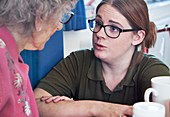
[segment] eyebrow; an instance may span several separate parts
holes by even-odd
[[[111,20],[108,21],[111,23],[113,23],[118,25],[122,27],[124,26],[122,25],[118,22]],[[97,18],[98,16],[101,20],[103,18],[99,15],[96,15]]]
[[[94,18],[98,18],[102,19],[103,18],[99,15],[95,15],[97,16]]]

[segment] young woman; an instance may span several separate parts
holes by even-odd
[[[71,53],[69,56],[62,61],[43,79],[41,81],[35,90],[35,95],[40,113],[43,117],[67,116],[89,116],[112,117],[117,117],[124,116],[122,117],[132,116],[132,105],[137,102],[144,101],[144,93],[147,88],[151,86],[151,78],[156,76],[169,75],[169,68],[162,62],[153,55],[144,54],[144,50],[154,45],[156,38],[156,32],[154,23],[149,21],[148,9],[144,0],[102,0],[96,10],[96,17],[89,21],[90,27],[93,22],[94,28],[89,28],[93,33],[93,50],[82,50]]]
[[[59,0],[1,0],[0,3],[0,93],[0,117],[39,117],[38,110],[30,83],[29,79],[28,74],[29,67],[24,63],[20,55],[20,52],[25,49],[32,50],[39,50],[43,49],[45,44],[53,33],[57,30],[60,30],[62,27],[62,23],[67,23],[73,14],[70,11],[73,7],[77,0],[65,0],[67,1]]]

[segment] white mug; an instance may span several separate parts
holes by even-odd
[[[151,82],[152,88],[148,88],[145,92],[144,97],[146,102],[149,102],[150,94],[153,93],[152,97],[153,101],[164,105],[166,109],[166,116],[164,117],[170,117],[170,104],[169,106],[170,100],[170,76],[158,76],[160,77],[155,77],[151,79]]]
[[[164,105],[154,102],[138,102],[134,104],[133,107],[133,117],[165,117],[165,109]]]

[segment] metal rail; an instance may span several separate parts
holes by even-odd
[[[169,31],[170,34],[170,25],[166,24],[167,25],[156,27],[158,28],[157,30],[158,34],[160,32]]]

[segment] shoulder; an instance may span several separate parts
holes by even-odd
[[[69,55],[57,64],[57,66],[62,67],[60,66],[71,67],[75,66],[74,67],[74,68],[84,66],[88,64],[91,64],[93,58],[94,59],[95,57],[93,53],[93,50],[86,49],[84,50],[78,50],[70,53],[70,55]]]
[[[71,55],[67,56],[67,58],[74,58],[78,60],[85,60],[86,61],[95,57],[94,54],[93,50],[86,49],[82,50],[75,51],[69,54]]]
[[[70,56],[71,54],[78,55],[92,55],[93,54],[93,50],[85,49],[81,50],[78,50],[71,53]]]
[[[148,54],[144,54],[144,55],[140,63],[133,69],[135,71],[133,71],[135,75],[134,75],[136,80],[137,80],[138,85],[142,87],[143,87],[143,91],[147,89],[146,88],[150,87],[151,83],[150,81],[153,77],[162,76],[170,76],[169,69],[167,65],[162,61],[153,55]]]
[[[1,65],[4,69],[5,63],[7,66],[7,62],[6,64],[7,60],[7,56],[6,53],[7,55],[6,45],[4,41],[0,38],[0,60],[1,62],[0,67]],[[2,63],[2,61],[3,61],[3,62]]]
[[[4,41],[2,41],[4,40],[0,38],[0,86],[1,86],[0,90],[1,94],[0,96],[0,100],[5,100],[0,104],[0,108],[2,108],[3,104],[7,103],[6,102],[6,99],[9,98],[9,94],[6,93],[7,90],[10,90],[10,85],[9,87],[10,83],[10,70],[9,65],[8,61],[9,63],[7,56],[6,49],[6,45]]]
[[[164,75],[170,75],[169,73],[169,69],[167,65],[162,61],[153,55],[148,54],[144,54],[142,61],[140,62],[138,68],[141,70],[139,70],[141,74],[142,75],[146,75],[152,77]]]
[[[168,69],[167,65],[162,61],[155,56],[150,54],[144,54],[143,58],[141,62],[143,64],[148,65],[146,66],[155,65],[161,65],[167,67],[167,69]]]

